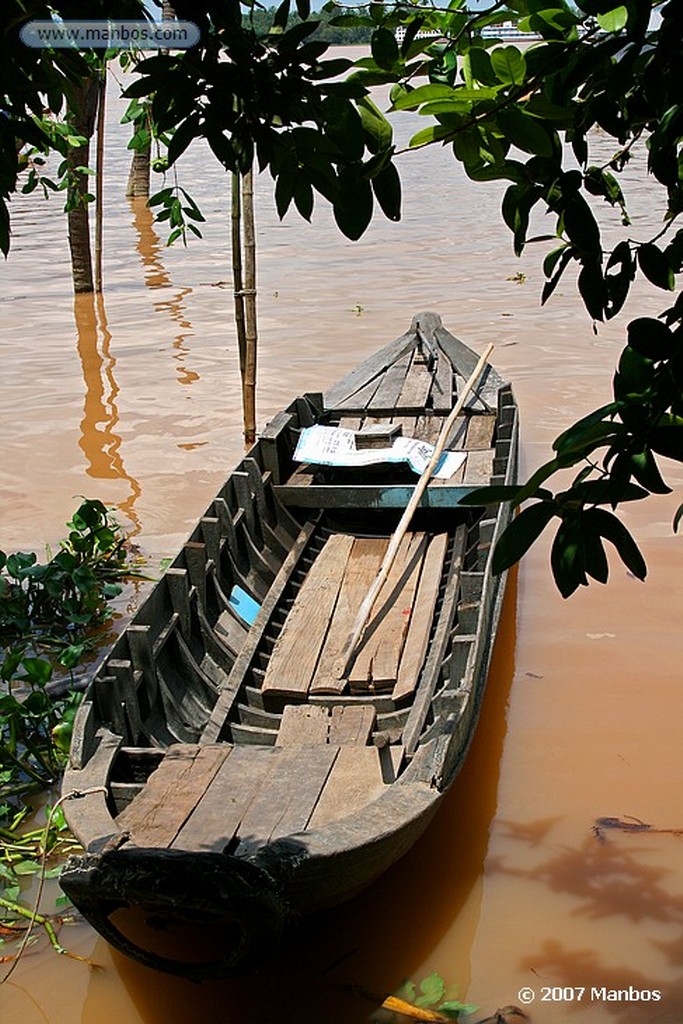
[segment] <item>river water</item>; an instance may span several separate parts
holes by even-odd
[[[532,989],[536,1000],[524,1007],[535,1024],[674,1024],[683,1018],[683,837],[670,832],[608,832],[600,843],[591,828],[600,816],[632,816],[660,829],[683,829],[680,789],[683,749],[680,681],[681,541],[670,529],[680,499],[681,471],[671,466],[668,478],[677,493],[648,501],[625,515],[649,562],[648,580],[638,583],[615,559],[608,588],[589,587],[564,603],[552,586],[544,540],[529,555],[510,586],[483,715],[469,759],[437,820],[413,852],[352,904],[299,927],[277,961],[247,979],[199,987],[150,972],[116,955],[83,924],[63,927],[62,941],[94,966],[59,957],[42,946],[26,957],[0,992],[2,1024],[184,1024],[185,1020],[350,1024],[366,1020],[386,992],[438,970],[452,994],[478,1006],[473,1022],[508,1004],[524,1005],[518,991]],[[239,389],[230,287],[228,179],[203,149],[185,155],[178,176],[207,216],[203,240],[167,249],[143,204],[124,199],[127,131],[116,123],[123,107],[111,80],[106,165],[104,293],[102,301],[72,297],[60,198],[15,197],[11,257],[1,268],[2,390],[0,394],[2,546],[5,551],[56,543],[81,494],[111,503],[153,568],[175,552],[241,452]],[[293,214],[278,222],[265,175],[257,186],[260,337],[258,415],[261,425],[297,392],[323,389],[381,344],[404,331],[415,312],[433,308],[451,330],[479,351],[492,340],[496,366],[512,380],[521,409],[523,473],[547,459],[552,438],[580,415],[610,399],[610,379],[628,317],[662,309],[662,299],[637,286],[621,321],[594,332],[568,277],[543,312],[538,305],[542,279],[538,250],[517,261],[498,211],[502,187],[470,184],[443,148],[401,157],[406,203],[399,225],[377,218],[360,243],[343,240],[322,200],[310,226]],[[660,223],[655,196],[638,161],[628,175],[634,238],[648,237]],[[402,140],[422,125],[415,116],[399,127]]]

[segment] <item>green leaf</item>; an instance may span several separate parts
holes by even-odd
[[[551,278],[556,266],[561,258],[568,248],[568,243],[563,243],[563,244],[546,255],[543,262],[543,270],[544,274],[547,278]]]
[[[618,6],[612,10],[604,13],[597,14],[597,21],[600,27],[604,31],[612,33],[618,32],[626,26],[628,19],[628,9],[624,6]]]
[[[393,106],[395,110],[401,110],[414,109],[423,103],[441,99],[452,99],[457,95],[457,91],[450,86],[437,83],[431,83],[425,85],[419,86],[396,97],[393,101]]]
[[[551,157],[553,152],[553,139],[542,123],[518,108],[510,107],[499,111],[497,115],[497,124],[511,144],[524,151],[542,157]]]
[[[372,35],[371,42],[371,53],[378,66],[386,70],[391,70],[399,59],[399,50],[395,35],[390,29],[383,27],[378,27]]]
[[[310,183],[300,176],[296,182],[294,193],[294,200],[297,210],[304,219],[310,222],[314,205],[313,191]]]
[[[577,248],[583,251],[599,253],[600,249],[600,232],[594,216],[585,199],[576,193],[568,197],[563,210],[563,220],[566,233]]]
[[[608,292],[599,262],[591,260],[585,263],[579,274],[577,282],[578,288],[587,310],[592,318],[599,321],[603,320],[608,298]]]
[[[678,533],[678,528],[683,517],[683,504],[681,504],[675,513],[672,525],[674,533]]]
[[[376,198],[385,216],[392,221],[399,221],[401,216],[401,181],[397,170],[394,164],[390,163],[381,171],[372,177],[372,187]]]
[[[41,658],[23,658],[21,664],[31,685],[43,687],[49,680],[52,674],[52,666],[48,660]]]
[[[373,202],[373,194],[370,182],[360,177],[356,168],[343,168],[339,175],[340,196],[334,204],[334,215],[336,223],[344,235],[354,241],[360,238],[367,228],[372,218]]]
[[[523,83],[526,75],[526,61],[524,55],[517,47],[510,45],[509,46],[497,47],[491,52],[491,67],[499,81],[505,84],[514,85],[519,85]]]
[[[441,1013],[449,1017],[457,1019],[461,1013],[467,1016],[473,1014],[479,1009],[478,1004],[465,1004],[457,1000],[448,1000],[439,1004],[437,1009]]]
[[[585,551],[581,526],[582,515],[578,514],[564,517],[556,534],[551,550],[551,567],[557,587],[563,597],[568,598],[580,585],[587,585],[587,581],[585,569]]]
[[[419,987],[422,994],[415,999],[415,1006],[424,1007],[432,1006],[442,1000],[445,994],[445,985],[443,979],[435,970],[421,980]]]
[[[373,153],[378,153],[386,149],[392,144],[393,130],[391,125],[384,115],[369,97],[363,97],[357,101],[357,106],[363,128],[365,132],[368,149]]]
[[[453,129],[448,126],[438,124],[431,126],[418,132],[410,139],[409,148],[416,148],[439,141],[443,140],[452,134]]]
[[[478,488],[460,498],[459,504],[471,506],[478,506],[503,502],[508,501],[514,501],[522,488],[515,485],[499,485],[494,486]]]
[[[644,243],[639,246],[637,254],[638,263],[644,274],[651,283],[660,288],[672,291],[675,287],[675,275],[665,254],[654,243]]]
[[[664,482],[651,450],[644,447],[640,452],[631,452],[631,468],[633,475],[640,484],[650,492],[663,494],[671,493],[672,489]]]
[[[329,96],[323,103],[325,133],[339,148],[344,154],[348,161],[358,160],[362,157],[365,148],[364,131],[361,115],[352,102],[346,99],[336,96]]]
[[[647,317],[633,319],[627,326],[628,342],[629,346],[645,358],[656,361],[668,358],[672,353],[673,338],[670,330],[661,320]]]
[[[612,543],[616,549],[621,559],[630,571],[639,579],[644,580],[647,574],[647,567],[643,557],[630,533],[617,517],[612,513],[602,509],[590,510],[592,519],[601,535]]]
[[[591,516],[595,510],[589,509],[583,514],[583,530],[585,572],[598,582],[604,584],[608,581],[609,567],[607,557],[602,539],[598,530],[593,528]]]
[[[495,548],[492,564],[493,572],[497,574],[503,572],[519,561],[540,535],[551,520],[557,513],[555,506],[549,502],[541,501],[522,510],[512,521],[502,534]]]

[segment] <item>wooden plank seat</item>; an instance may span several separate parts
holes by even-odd
[[[376,710],[371,705],[337,706],[303,705],[285,705],[276,742],[276,746],[302,746],[313,744],[364,746],[369,742],[376,720]]]
[[[368,470],[368,484],[358,480],[358,468],[346,481],[344,468],[335,470],[335,478],[331,483],[329,469],[309,464],[302,464],[282,483],[275,488],[278,498],[286,505],[297,507],[315,507],[402,508],[408,504],[415,484],[409,482],[391,483],[372,481],[372,472]],[[485,412],[470,411],[457,419],[446,449],[465,452],[464,464],[447,480],[431,479],[421,501],[421,507],[453,507],[474,488],[488,484],[493,471],[495,414]],[[337,425],[360,432],[364,427],[384,424],[401,424],[403,437],[411,437],[435,444],[445,417],[439,414],[407,415],[397,408],[392,415],[349,417],[343,412]]]
[[[311,695],[340,693],[348,688],[353,693],[390,693],[400,699],[410,694],[415,687],[425,655],[447,548],[447,536],[442,534],[429,538],[426,534],[409,532],[404,537],[390,573],[373,607],[367,629],[346,677],[337,679],[333,670],[352,629],[359,605],[377,574],[388,545],[387,538],[356,538],[342,534],[332,534],[308,574],[273,649],[264,675],[262,690],[264,695],[282,695],[303,700]]]
[[[244,856],[265,843],[302,833],[308,827],[319,826],[339,816],[340,805],[350,814],[382,793],[396,778],[403,756],[403,748],[395,747],[388,753],[373,746],[345,745],[323,742],[266,747],[222,744],[200,745],[179,744],[171,747],[143,790],[120,813],[115,824],[130,834],[131,841],[137,846],[192,851],[229,852]],[[339,734],[345,732],[341,720]]]

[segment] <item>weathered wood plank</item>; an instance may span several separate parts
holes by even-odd
[[[467,427],[467,417],[463,415],[457,417],[452,430],[446,441],[446,448],[449,450],[463,450],[465,443]]]
[[[215,623],[214,629],[222,642],[235,654],[240,650],[247,636],[248,630],[244,624],[229,610],[224,610]]]
[[[134,843],[139,846],[169,847],[213,779],[220,766],[230,753],[231,749],[228,745],[198,747],[194,744],[179,744],[170,748],[161,764],[152,774],[142,792],[122,811],[117,820],[119,827],[130,832]]]
[[[358,430],[362,423],[362,417],[358,416],[342,416],[339,421],[338,426],[343,429]]]
[[[428,443],[434,445],[438,439],[442,427],[444,423],[444,417],[436,415],[425,415],[417,418],[415,429],[415,437]]]
[[[468,454],[464,478],[464,483],[471,486],[484,486],[489,483],[493,470],[494,453],[492,449],[477,451],[470,451]]]
[[[107,785],[114,760],[122,743],[122,738],[105,728],[99,728],[95,738],[97,746],[85,765],[81,768],[67,767],[62,784],[62,797],[68,798],[66,810],[70,828],[90,853],[94,852],[123,831],[117,821],[115,822],[107,805],[106,794],[102,787]]]
[[[195,852],[200,851],[223,851],[231,842],[237,833],[243,818],[262,787],[269,791],[271,776],[276,771],[281,751],[274,747],[246,746],[234,746],[229,756],[222,764],[172,844],[173,848]]]
[[[352,664],[348,677],[351,690],[360,693],[364,688],[382,689],[392,688],[396,681],[399,662],[426,544],[426,536],[422,533],[407,533],[402,540],[395,560],[388,577],[375,602],[362,643]]]
[[[372,400],[378,388],[381,378],[378,377],[361,387],[346,399],[337,403],[335,408],[338,410],[365,410]]]
[[[277,746],[308,746],[318,744],[330,744],[334,746],[351,745],[367,745],[376,721],[376,710],[371,705],[339,706],[303,705],[287,705],[284,709],[276,743]]]
[[[395,407],[404,384],[411,360],[411,353],[407,353],[388,367],[382,378],[379,386],[368,406],[368,412],[372,413],[373,409],[388,408]]]
[[[311,520],[305,524],[270,588],[245,641],[231,670],[200,739],[200,743],[212,743],[216,742],[245,676],[250,667],[258,646],[293,572],[306,549],[315,530],[316,522]]]
[[[385,367],[399,358],[413,347],[415,342],[415,333],[411,330],[389,343],[354,369],[341,380],[335,384],[325,393],[324,400],[326,409],[333,409],[359,389],[364,384],[376,377],[382,372]]]
[[[420,678],[414,702],[410,710],[403,734],[403,742],[407,753],[412,754],[417,746],[441,672],[441,668],[447,649],[456,612],[460,590],[460,578],[464,562],[467,534],[466,525],[460,525],[456,531],[450,564],[442,602],[434,634]]]
[[[489,449],[493,447],[493,438],[496,422],[496,415],[492,414],[473,414],[468,419],[467,433],[464,446],[468,450],[478,450]]]
[[[445,353],[441,352],[437,361],[435,379],[431,394],[431,404],[435,413],[447,414],[453,407],[453,367]]]
[[[284,485],[276,490],[281,501],[294,507],[318,509],[402,509],[406,507],[415,489],[413,484],[365,484],[343,486],[317,483],[311,481],[305,485]],[[474,489],[473,485],[463,486],[459,478],[462,473],[462,467],[447,481],[431,481],[421,498],[419,508],[453,508],[459,504],[461,499]]]
[[[309,829],[321,827],[331,822],[355,813],[383,793],[393,779],[385,780],[380,754],[377,748],[372,746],[349,746],[340,748],[332,769],[308,824]],[[393,765],[397,771],[402,755],[402,747],[384,748],[390,751]]]
[[[338,748],[330,745],[281,748],[277,770],[271,774],[267,786],[263,786],[250,805],[239,826],[240,843],[236,851],[237,856],[244,855],[257,845],[300,832],[306,828],[338,753]]]
[[[335,610],[319,660],[309,690],[309,694],[338,693],[344,689],[346,680],[334,678],[333,668],[336,661],[340,656],[363,598],[368,591],[377,573],[388,544],[387,538],[358,538],[354,541],[340,589]]]
[[[289,429],[292,423],[293,417],[291,413],[280,411],[266,425],[262,431],[259,439],[261,452],[265,469],[270,472],[274,484],[282,483],[283,468],[289,457],[291,443]]]
[[[329,728],[331,717],[330,709],[326,707],[302,704],[298,705],[286,705],[283,710],[282,718],[276,741],[276,746],[302,746],[318,744],[325,744],[329,742]]]
[[[448,536],[444,532],[432,538],[426,553],[417,593],[409,624],[408,631],[399,667],[396,684],[392,694],[393,700],[400,700],[414,691],[427,650],[440,583],[447,546]]]
[[[414,358],[410,367],[396,404],[396,410],[399,415],[403,408],[426,407],[428,399],[434,380],[434,376],[426,364],[418,361]]]
[[[314,563],[297,597],[271,655],[262,687],[264,693],[305,694],[309,688],[334,610],[354,538],[344,534],[332,534]]]
[[[371,705],[357,705],[355,706],[336,706],[331,709],[331,715],[328,742],[334,745],[345,746],[367,746],[376,721],[376,711]]]

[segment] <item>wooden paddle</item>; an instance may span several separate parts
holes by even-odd
[[[370,613],[380,591],[388,576],[399,548],[400,543],[433,473],[439,462],[455,420],[460,413],[470,392],[475,388],[477,382],[487,363],[494,346],[490,344],[486,349],[466,383],[454,407],[449,414],[439,434],[432,457],[417,482],[412,495],[393,534],[375,580],[369,589],[361,605],[352,630],[333,668],[333,677],[338,680],[345,676],[364,632]]]

